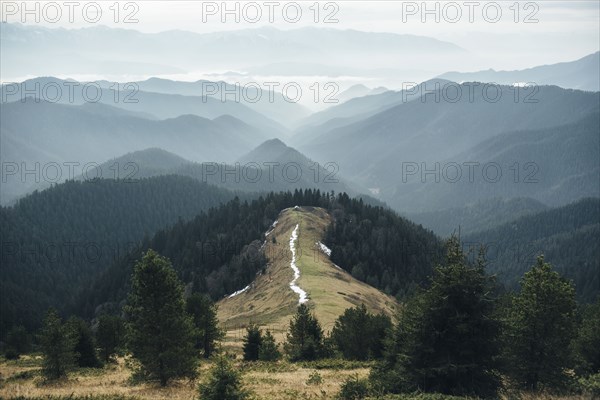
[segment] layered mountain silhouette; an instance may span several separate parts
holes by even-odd
[[[297,147],[318,160],[333,160],[338,163],[344,175],[372,188],[393,207],[405,211],[429,211],[461,206],[478,200],[503,195],[509,197],[533,197],[539,200],[552,194],[550,204],[565,204],[583,196],[597,195],[598,190],[595,178],[597,173],[598,141],[597,115],[600,103],[598,93],[569,90],[553,86],[518,88],[511,86],[487,86],[502,94],[492,102],[482,84],[466,84],[446,83],[437,87],[433,85],[419,97],[399,104],[362,120],[311,136]],[[485,179],[482,169],[488,162],[502,162],[500,168],[505,180],[498,184],[490,185],[471,184],[470,189],[465,193],[465,181],[472,181],[465,163],[479,166],[477,183]],[[519,161],[520,174],[515,184],[510,186],[509,167]],[[539,181],[535,186],[522,183],[528,173],[536,175]],[[461,94],[455,101],[450,99],[450,91]],[[447,167],[457,173],[449,176]]]
[[[517,84],[530,82],[539,85],[556,85],[560,87],[590,91],[600,91],[600,80],[598,72],[600,68],[600,52],[596,52],[574,61],[533,67],[528,69],[511,71],[496,71],[492,69],[484,71],[472,72],[450,72],[440,75],[440,78],[458,82],[478,81],[479,82],[494,82],[500,84]]]

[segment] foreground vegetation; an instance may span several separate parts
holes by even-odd
[[[41,354],[31,354],[16,360],[8,360],[0,357],[0,398],[26,400],[138,400],[147,399],[156,400],[168,398],[174,400],[198,399],[198,384],[204,380],[199,378],[189,381],[184,379],[174,381],[165,388],[153,382],[137,382],[131,379],[132,371],[128,366],[126,359],[119,357],[116,361],[97,370],[81,369],[72,372],[68,378],[53,382],[47,382],[41,374]],[[280,400],[337,399],[342,385],[347,381],[357,380],[363,382],[367,379],[372,363],[341,362],[337,360],[305,363],[293,363],[283,360],[273,363],[245,363],[238,360],[232,364],[241,372],[241,381],[243,386],[249,393],[248,400]],[[370,399],[405,400],[465,400],[469,398],[425,393],[410,393],[406,394],[371,396]],[[545,393],[524,393],[519,396],[524,400],[539,400],[568,399],[585,400],[594,398],[588,394],[553,395]],[[213,361],[204,361],[199,369],[201,376],[206,375]],[[500,395],[501,399],[514,399],[516,395],[507,392]],[[317,373],[321,378],[320,383],[313,378]]]
[[[384,314],[372,315],[363,306],[347,309],[338,319],[328,336],[308,305],[301,304],[292,320],[284,344],[277,343],[269,332],[252,325],[248,326],[241,357],[221,350],[218,344],[221,334],[216,326],[215,308],[205,298],[194,296],[184,299],[184,290],[169,260],[150,249],[135,266],[124,319],[113,317],[101,319],[93,332],[87,323],[73,317],[64,323],[55,310],[49,310],[37,341],[42,355],[21,356],[30,346],[20,327],[7,335],[5,356],[14,360],[2,362],[2,395],[41,398],[49,394],[60,396],[129,396],[135,398],[191,398],[230,400],[271,398],[292,399],[332,398],[345,399],[385,398],[414,398],[433,399],[454,396],[470,398],[514,397],[523,393],[598,397],[600,388],[600,302],[578,311],[573,284],[563,278],[541,257],[522,280],[520,293],[502,296],[496,295],[493,279],[485,274],[483,252],[474,264],[468,261],[457,238],[450,238],[445,263],[436,267],[428,288],[419,291],[403,308],[395,325]]]

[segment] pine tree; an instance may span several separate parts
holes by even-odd
[[[412,391],[417,390],[454,395],[494,396],[499,386],[499,381],[495,368],[495,359],[498,353],[499,324],[495,317],[494,300],[490,297],[491,283],[484,273],[484,263],[481,257],[473,268],[468,264],[458,239],[453,236],[447,243],[446,265],[435,268],[430,288],[418,295],[404,307],[394,334],[394,339],[385,360],[375,368],[371,378],[391,391]]]
[[[355,308],[347,308],[344,312],[336,321],[332,330],[331,336],[336,346],[341,352],[344,358],[356,360],[366,360],[369,356],[370,339],[369,330],[369,315],[364,304]]]
[[[124,320],[117,316],[103,315],[99,317],[97,330],[96,333],[96,338],[98,346],[100,350],[100,355],[104,362],[109,362],[112,358],[115,355],[122,349],[125,343],[125,329]]]
[[[242,400],[248,398],[248,393],[243,389],[239,372],[235,370],[229,361],[225,357],[221,355],[216,360],[214,365],[211,369],[209,376],[206,381],[199,385],[200,398],[203,400]]]
[[[58,379],[66,376],[68,371],[74,366],[75,359],[75,355],[73,351],[74,345],[73,340],[66,327],[62,322],[56,310],[50,308],[47,313],[40,336],[40,341],[42,352],[44,357],[42,370],[45,377],[51,380]]]
[[[314,360],[320,358],[323,352],[323,331],[317,319],[310,312],[309,308],[304,304],[300,304],[295,315],[292,320],[287,335],[287,340],[284,346],[285,351],[288,355],[291,361]]]
[[[281,354],[278,347],[279,347],[270,331],[268,329],[264,335],[262,339],[261,345],[259,349],[259,360],[264,361],[274,361],[278,360],[281,356]]]
[[[525,274],[521,282],[521,292],[513,298],[508,320],[506,343],[510,375],[518,386],[524,389],[536,391],[540,389],[560,389],[567,381],[568,377],[565,373],[566,369],[572,366],[570,347],[575,331],[575,314],[576,310],[575,291],[572,283],[563,278],[540,256],[532,269]]]
[[[387,329],[391,328],[391,322],[388,316],[382,315],[376,316],[368,312],[365,305],[361,303],[361,306],[346,309],[342,315],[336,320],[331,333],[331,336],[338,350],[340,350],[344,358],[355,360],[365,360],[380,357],[383,349],[383,342],[385,338]]]
[[[75,317],[70,317],[66,324],[66,328],[71,336],[74,344],[75,360],[78,367],[87,368],[99,368],[101,365],[96,352],[96,344],[91,330],[88,324],[82,319]]]
[[[600,298],[593,305],[589,305],[583,310],[582,321],[578,331],[577,337],[574,343],[574,348],[577,359],[578,371],[584,375],[600,373]]]
[[[204,357],[208,358],[212,355],[216,348],[218,340],[221,340],[224,334],[218,325],[217,310],[216,306],[209,297],[198,293],[190,295],[186,302],[186,312],[191,315],[196,329],[196,348],[202,350]]]
[[[382,312],[382,313],[376,315],[372,315],[369,323],[371,328],[370,331],[371,338],[370,345],[370,357],[374,359],[381,359],[383,356],[388,338],[393,328],[393,325],[390,317]]]
[[[140,261],[135,265],[132,280],[132,286],[126,309],[129,320],[128,345],[133,357],[138,360],[141,366],[140,373],[149,380],[158,380],[163,387],[174,377],[195,377],[198,358],[193,345],[193,336],[194,330],[192,320],[186,313],[182,286],[169,260],[152,250],[148,250]]]
[[[243,339],[243,357],[244,361],[257,361],[259,358],[259,351],[262,344],[262,338],[263,340],[262,332],[256,324],[250,324],[247,328],[247,332],[245,337]]]

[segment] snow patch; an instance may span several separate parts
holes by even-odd
[[[329,257],[331,256],[331,249],[330,249],[325,245],[322,242],[318,241],[320,242],[316,242],[316,243],[319,247],[321,251]],[[332,263],[333,265],[333,266],[342,271],[344,271],[343,269],[336,264]]]
[[[245,292],[246,291],[250,288],[250,285],[249,285],[244,288],[235,292],[228,296],[228,298],[232,298],[240,294]]]
[[[327,255],[328,257],[331,256],[331,249],[330,249],[325,245],[319,241],[320,242],[316,242],[316,243],[319,247],[321,251]]]
[[[300,272],[296,264],[296,254],[295,243],[298,237],[298,231],[299,225],[297,224],[294,230],[291,235],[289,244],[292,255],[291,266],[294,272],[294,277],[290,284],[290,289],[299,295],[299,305],[308,301],[308,297],[306,292],[299,287],[296,283],[300,276]]]
[[[270,229],[265,233],[265,236],[269,236],[273,231],[277,225],[278,224],[278,220],[275,220],[273,224],[272,224]]]

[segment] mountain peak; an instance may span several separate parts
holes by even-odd
[[[284,160],[288,161],[293,159],[294,161],[298,160],[307,161],[308,159],[296,150],[288,146],[278,138],[273,138],[262,143],[238,160],[240,163],[257,162],[280,162]]]
[[[288,147],[284,142],[277,138],[273,138],[264,142],[256,148],[264,147],[268,147],[272,148],[279,147],[279,148]]]

